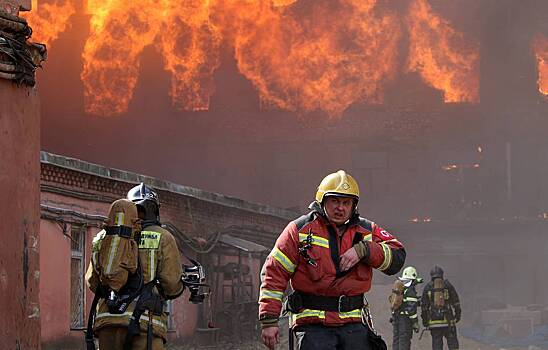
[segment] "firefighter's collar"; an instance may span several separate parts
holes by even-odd
[[[411,279],[404,279],[400,277],[398,277],[399,280],[403,282],[403,284],[405,287],[409,287],[413,284],[413,280]]]

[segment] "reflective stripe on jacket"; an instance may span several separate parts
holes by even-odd
[[[363,294],[371,289],[372,267],[390,275],[397,273],[405,262],[405,251],[401,243],[393,236],[374,223],[356,215],[350,220],[346,230],[342,236],[333,233],[334,227],[330,230],[328,221],[316,210],[309,214],[289,223],[277,240],[263,267],[261,275],[262,282],[259,299],[259,317],[264,327],[272,323],[276,323],[282,308],[282,297],[289,281],[293,290],[308,294],[335,297],[343,295],[354,296]],[[344,313],[306,309],[290,317],[295,324],[320,323],[333,326],[351,322],[361,322],[361,309]],[[341,255],[360,241],[366,242],[369,254],[345,274],[340,271],[338,261]],[[310,235],[310,247],[307,251],[308,256],[314,260],[315,264],[308,263],[306,258],[298,252]]]
[[[413,323],[418,322],[418,316],[417,312],[419,301],[416,290],[415,285],[410,286],[405,288],[403,293],[403,297],[402,304],[399,309],[396,310],[395,313],[405,316],[412,320]]]

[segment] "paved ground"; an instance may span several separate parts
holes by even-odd
[[[227,349],[236,350],[264,350],[267,348],[256,342],[255,343],[239,344],[219,344],[215,347],[211,347],[210,349],[229,350]],[[461,350],[498,350],[501,348],[492,347],[463,338],[461,338]],[[412,346],[412,350],[431,350],[430,337],[425,337],[419,342],[415,341]],[[188,350],[207,349],[205,348],[200,348],[189,346],[169,346],[168,350]],[[275,348],[278,350],[288,349],[287,342],[284,342]],[[387,349],[391,350],[391,345],[389,345]],[[517,349],[505,349],[508,350],[519,350]]]
[[[391,285],[375,285],[372,289],[368,296],[374,317],[376,329],[380,332],[387,343],[389,350],[391,349],[392,333],[392,327],[388,320],[390,316],[389,307],[387,298],[392,287]],[[479,343],[469,339],[459,336],[460,350],[530,350],[526,348],[505,348],[495,347]],[[225,342],[211,347],[208,349],[239,350],[263,350],[267,348],[257,342],[249,342],[245,344],[239,344],[235,343],[231,344]],[[414,334],[411,350],[431,350],[431,338],[429,332],[425,332],[423,337],[419,342],[418,334]],[[207,348],[199,348],[188,345],[186,346],[170,346],[168,350],[184,350],[205,349]],[[288,349],[286,335],[282,340],[281,344],[276,348],[277,350]],[[466,322],[466,315],[463,315],[464,322]]]
[[[231,343],[225,343],[227,342],[210,347],[198,347],[189,345],[183,346],[169,346],[168,350],[195,350],[199,349],[238,350],[264,350],[267,348],[258,342],[248,342],[244,344]],[[499,350],[502,348],[485,345],[463,337],[459,337],[460,349],[465,350]],[[418,335],[414,335],[411,350],[431,350],[431,338],[428,332],[425,332],[423,337],[419,342]],[[288,349],[287,341],[287,337],[284,336],[280,344],[276,348],[277,350]],[[392,349],[391,342],[391,333],[382,332],[388,346],[388,350]],[[529,349],[507,348],[506,350],[527,350]]]

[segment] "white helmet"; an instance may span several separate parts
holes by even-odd
[[[408,266],[403,270],[402,275],[399,279],[403,281],[412,281],[416,280],[417,283],[421,283],[423,279],[419,277],[416,268],[412,266]]]

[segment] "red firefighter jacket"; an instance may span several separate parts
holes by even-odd
[[[335,227],[323,216],[321,207],[316,203],[311,206],[312,212],[288,224],[277,240],[273,249],[266,260],[261,273],[261,284],[259,300],[259,318],[264,327],[276,325],[282,308],[283,296],[289,281],[293,290],[308,294],[332,297],[361,295],[370,290],[373,267],[388,275],[397,274],[405,262],[406,253],[401,243],[393,236],[374,223],[355,214],[348,222],[346,231],[340,237]],[[292,326],[313,323],[319,323],[328,326],[336,326],[346,323],[361,322],[361,309],[344,312],[304,309],[297,313],[290,314],[290,322]],[[339,266],[339,257],[354,246],[362,244],[366,253],[358,263],[346,273],[341,272]],[[310,234],[312,238],[312,245],[307,251],[309,257],[315,260],[316,266],[309,264],[304,256],[298,252]]]

